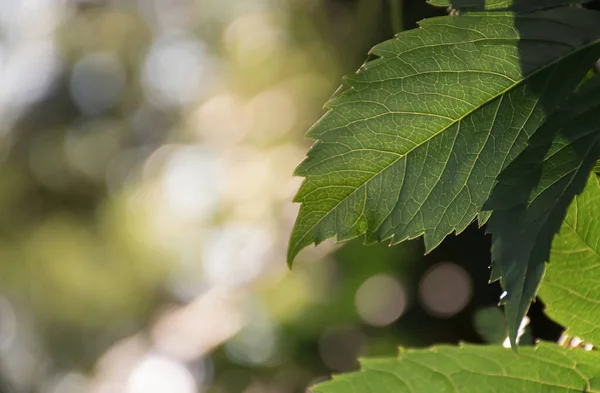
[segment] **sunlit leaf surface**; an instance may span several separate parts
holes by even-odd
[[[525,148],[528,139],[554,109],[574,88],[599,55],[597,38],[600,21],[595,12],[568,7],[515,16],[510,13],[475,13],[457,17],[442,17],[423,21],[420,28],[400,34],[398,38],[381,43],[371,51],[378,59],[368,63],[357,73],[346,78],[348,89],[328,103],[330,110],[307,134],[317,141],[295,173],[306,178],[295,200],[302,205],[291,237],[288,253],[290,263],[302,248],[335,236],[340,242],[366,234],[369,238],[379,240],[392,239],[393,243],[423,235],[427,251],[433,249],[452,231],[461,232],[479,215],[479,222],[485,222],[490,213],[481,214],[481,208],[488,197],[498,174]]]
[[[539,292],[540,296],[546,305],[546,311],[551,318],[566,326],[569,334],[595,344],[600,343],[600,314],[598,310],[600,302],[600,287],[598,279],[600,275],[600,229],[597,224],[600,217],[600,183],[596,174],[592,174],[583,192],[574,199],[568,211],[559,233],[554,240],[546,273]]]
[[[529,347],[521,349],[518,356],[508,349],[489,346],[441,347],[425,350],[401,352],[398,358],[386,359],[363,359],[361,371],[336,377],[331,381],[318,385],[312,389],[316,393],[416,393],[449,392],[459,393],[550,392],[555,393],[600,392],[600,354],[579,349],[567,349],[551,344],[544,344],[536,348]]]

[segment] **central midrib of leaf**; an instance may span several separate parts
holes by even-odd
[[[525,82],[530,78],[564,60],[564,58],[559,58],[539,68],[535,71],[527,75],[520,80],[515,81],[505,75],[497,74],[496,75],[504,77],[514,83],[511,86],[491,97],[478,106],[475,106],[457,119],[452,119],[450,123],[439,131],[433,134],[410,149],[403,154],[391,151],[375,150],[381,153],[394,155],[398,157],[378,172],[376,172],[362,184],[355,188],[318,221],[314,226],[316,226],[340,205],[344,200],[352,195],[372,180],[402,159],[407,157],[410,153],[426,144],[455,125],[460,125],[460,122],[485,106],[497,99],[501,98],[508,92]],[[570,54],[574,54],[578,52],[600,43],[600,39],[588,43],[588,45],[578,48]],[[392,114],[403,113],[401,112],[387,112],[376,116],[387,116]],[[357,122],[374,119],[368,118],[353,121]],[[433,114],[429,114],[423,113],[424,116],[441,116]],[[302,240],[311,232],[307,230]],[[417,115],[420,113],[412,112],[406,114]],[[470,71],[452,71],[458,73],[468,72]],[[470,72],[486,73],[478,71],[472,71]],[[439,73],[445,73],[450,71],[443,71]],[[416,74],[413,76],[419,76],[423,74]],[[376,149],[367,149],[371,151]],[[444,44],[447,46],[452,44]],[[352,152],[358,150],[354,149]]]
[[[591,40],[584,44],[576,47],[566,42],[556,41],[548,39],[525,37],[517,37],[513,38],[483,38],[478,41],[499,41],[510,42],[518,44],[527,40],[553,43],[573,48],[569,52],[535,68],[517,80],[510,78],[510,76],[484,70],[442,70],[434,72],[430,72],[439,75],[447,73],[453,73],[462,74],[467,73],[492,74],[510,81],[510,85],[484,99],[480,102],[470,103],[462,100],[472,108],[461,108],[465,111],[455,119],[435,113],[423,113],[408,111],[393,111],[381,102],[364,100],[365,102],[384,106],[388,111],[384,113],[376,113],[372,117],[358,118],[333,128],[322,130],[320,134],[316,135],[316,139],[322,139],[328,133],[347,129],[353,124],[361,122],[367,122],[378,117],[391,116],[405,113],[414,116],[419,115],[442,118],[450,121],[438,130],[433,132],[424,139],[417,142],[410,139],[406,140],[414,142],[414,146],[408,145],[406,151],[402,153],[371,148],[365,149],[348,146],[348,150],[327,158],[322,158],[312,163],[306,162],[298,168],[297,175],[306,176],[309,183],[311,176],[310,172],[313,167],[322,165],[330,159],[342,157],[347,154],[351,155],[362,150],[370,150],[383,155],[396,156],[387,164],[383,158],[378,158],[384,166],[372,170],[374,171],[355,168],[339,169],[329,173],[346,172],[368,173],[372,174],[353,184],[331,184],[324,186],[312,185],[308,193],[300,191],[296,198],[296,202],[305,202],[308,196],[329,187],[335,188],[336,196],[331,202],[338,199],[334,206],[327,206],[326,210],[320,210],[316,208],[311,211],[307,211],[305,215],[322,214],[321,218],[313,217],[316,221],[302,229],[298,227],[295,231],[302,230],[302,234],[296,232],[296,237],[290,245],[288,257],[290,261],[300,249],[304,247],[308,236],[344,203],[363,189],[365,193],[362,212],[356,216],[351,226],[358,225],[366,212],[369,193],[366,187],[408,156],[443,134],[456,126],[456,134],[453,139],[453,144],[460,135],[461,123],[467,118],[494,102],[500,99],[498,106],[494,112],[497,114],[501,107],[503,97],[523,84],[567,59],[575,57],[580,53],[600,43],[600,39]],[[367,232],[373,234],[378,230],[378,241],[392,238],[397,241],[415,237],[424,234],[425,230],[413,231],[409,235],[399,239],[395,239],[394,229],[382,229],[386,221],[396,208],[397,204],[391,204],[379,213],[384,216],[383,220],[371,226],[363,222],[359,231],[344,234],[340,240],[347,240]],[[395,78],[384,78],[380,80],[360,80],[360,72],[369,72],[369,63],[366,63],[366,71],[360,71],[357,75],[348,79],[351,91],[359,92],[373,83],[384,83],[396,79],[402,79],[426,75],[428,72],[410,74]],[[532,130],[525,130],[526,126],[539,103],[540,97],[537,97],[533,105],[522,122],[522,127],[515,135],[511,147],[520,138],[524,130],[530,135]],[[430,180],[434,182],[427,196],[411,215],[405,227],[411,223],[419,213],[420,209],[427,200],[444,174],[445,166],[440,170],[438,179],[432,177]],[[344,101],[344,93],[338,97],[334,98],[330,106],[334,110],[341,105],[347,104],[360,103],[360,99],[356,101],[348,100]],[[333,234],[328,230],[321,234],[313,234],[314,242],[318,243],[325,238],[335,234],[339,236],[340,230]],[[457,47],[477,40],[466,40],[461,42],[439,43],[437,47]],[[472,168],[477,164],[481,153],[487,144],[487,139],[481,146],[481,150],[473,157]],[[324,149],[326,144],[344,144],[335,140],[319,141],[316,146],[323,144],[319,148]],[[429,250],[435,247],[443,238],[438,235],[433,242],[426,244]],[[540,95],[544,93],[553,76],[549,75],[543,82],[544,88]],[[507,160],[513,152],[509,150],[502,161],[502,168],[508,164]],[[420,48],[412,48],[399,53],[395,57],[405,56],[407,52]],[[375,62],[384,63],[388,60],[384,54],[380,59],[375,60]],[[402,134],[395,135],[389,134],[391,138],[403,139]],[[489,139],[496,120],[494,119],[487,137]],[[455,200],[463,192],[461,188],[454,196]],[[449,160],[453,152],[450,146],[447,158]],[[338,192],[344,188],[351,189],[348,193]],[[382,133],[382,130],[375,131],[369,128],[368,132]],[[403,187],[399,186],[397,192],[402,193]],[[473,220],[479,211],[474,216],[469,218],[469,223]],[[436,94],[439,92],[426,92],[425,94]],[[458,97],[448,96],[453,99],[460,100]],[[467,183],[470,179],[470,173],[466,178]],[[464,229],[462,223],[458,231]],[[406,94],[417,94],[407,91]],[[404,169],[406,176],[407,164]],[[319,121],[313,129],[319,126]],[[450,228],[457,230],[456,226]],[[466,182],[462,187],[467,187]],[[401,177],[404,183],[405,177]],[[384,236],[380,235],[387,231]],[[451,232],[447,231],[444,236]],[[448,110],[455,110],[455,107]],[[448,165],[447,160],[444,165]],[[454,199],[450,203],[454,203]]]

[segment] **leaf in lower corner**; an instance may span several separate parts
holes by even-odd
[[[550,259],[545,276],[539,291],[539,295],[546,305],[546,312],[550,317],[566,327],[569,334],[594,344],[600,344],[600,314],[596,311],[600,302],[600,228],[597,223],[600,218],[600,181],[595,173],[590,176],[584,191],[573,200],[559,233],[555,238],[552,244]]]
[[[529,12],[537,10],[562,6],[567,5],[578,5],[590,2],[593,0],[506,0],[429,0],[430,5],[442,7],[451,7],[455,9],[475,11],[490,10],[510,10],[518,12]]]
[[[568,5],[579,5],[591,2],[593,0],[505,0],[429,0],[429,4],[438,7],[451,7],[458,10],[477,11],[509,10],[519,12],[529,12],[549,8],[558,7]]]
[[[453,347],[443,346],[427,350],[402,351],[398,358],[373,360],[369,359],[363,360],[361,371],[334,377],[332,381],[319,384],[311,389],[316,393],[435,393],[447,392],[462,393],[503,392],[545,392],[560,393],[591,392],[592,383],[600,376],[600,354],[579,349],[568,349],[552,344],[542,344],[538,347],[530,347],[522,348],[518,357],[511,351],[501,347],[491,346],[473,346]]]
[[[484,208],[494,211],[488,224],[487,231],[492,234],[492,263],[506,293],[503,299],[511,341],[514,347],[519,325],[538,289],[548,260],[552,239],[559,229],[573,198],[583,190],[593,165],[600,156],[600,125],[597,114],[600,109],[600,76],[588,81],[586,86],[568,102],[564,109],[554,115],[533,136],[527,149],[499,175],[497,184]]]
[[[380,57],[367,63],[361,70],[345,79],[348,89],[327,103],[330,110],[308,133],[316,142],[295,172],[306,179],[294,200],[302,204],[288,247],[289,264],[303,247],[336,236],[339,242],[364,235],[380,241],[391,239],[393,243],[423,235],[427,251],[433,249],[451,232],[461,232],[477,217],[494,184],[496,176],[525,148],[528,139],[543,122],[548,114],[570,94],[600,54],[600,20],[597,12],[567,7],[522,15],[507,13],[475,13],[457,17],[434,18],[422,22],[421,28],[401,33],[398,37],[375,46],[371,54]],[[489,213],[478,216],[480,223],[485,222]]]

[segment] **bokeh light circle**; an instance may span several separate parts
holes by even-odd
[[[453,263],[445,262],[432,266],[423,276],[419,285],[419,299],[425,311],[434,316],[439,317],[450,317],[458,313],[467,305],[471,298],[472,294],[472,287],[471,278],[467,272],[461,267]]]
[[[382,274],[378,274],[367,279],[358,289],[355,296],[355,304],[357,312],[364,321],[374,326],[385,326],[390,324],[397,320],[404,313],[407,303],[406,294],[400,282],[390,275]]]

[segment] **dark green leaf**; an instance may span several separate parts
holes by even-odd
[[[568,208],[575,195],[583,190],[590,172],[600,153],[600,123],[597,118],[600,107],[600,77],[588,81],[588,86],[572,98],[564,109],[557,113],[533,136],[529,147],[498,177],[499,182],[484,208],[494,210],[486,231],[492,234],[492,260],[495,275],[501,275],[501,283],[506,292],[504,300],[510,338],[513,343],[520,323],[536,293],[544,272],[553,237],[558,231]]]

